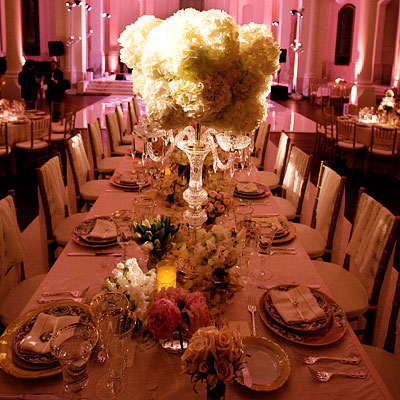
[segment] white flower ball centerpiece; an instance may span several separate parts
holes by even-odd
[[[214,157],[214,168],[228,169],[232,163],[232,156],[225,166],[219,159],[214,137],[223,149],[231,152],[248,146],[252,141],[245,134],[254,131],[266,117],[266,97],[269,93],[273,73],[278,70],[280,49],[267,26],[253,23],[239,26],[229,14],[219,10],[200,11],[184,8],[165,20],[145,15],[126,28],[118,40],[121,45],[121,59],[132,71],[133,91],[146,102],[146,113],[153,130],[184,129],[174,138],[174,143],[188,155],[191,172],[189,186],[183,195],[191,208],[183,215],[192,227],[200,227],[208,217],[200,205],[207,199],[207,194],[202,187],[202,165],[207,154],[211,151]],[[202,132],[200,125],[212,128]],[[197,125],[196,131],[191,125],[194,121]]]

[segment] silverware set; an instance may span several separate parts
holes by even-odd
[[[358,370],[353,372],[345,371],[335,371],[333,372],[318,368],[319,369],[315,369],[308,366],[309,373],[317,380],[321,382],[328,382],[335,375],[339,376],[343,376],[356,379],[364,379],[368,377],[368,372],[362,370]],[[327,356],[315,356],[307,355],[300,353],[295,353],[298,359],[303,363],[309,365],[313,365],[323,360],[337,362],[342,364],[353,365],[359,365],[361,362],[361,358],[354,356],[345,357]]]
[[[82,290],[60,291],[48,292],[50,291],[42,292],[41,297],[36,301],[40,304],[45,304],[58,301],[65,301],[72,300],[80,303],[84,302],[84,295],[89,291],[89,286]],[[61,297],[63,296],[69,296],[67,297]]]

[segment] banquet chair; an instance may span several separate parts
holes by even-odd
[[[101,178],[112,175],[116,168],[123,158],[124,157],[105,157],[104,152],[104,148],[103,144],[100,119],[98,118],[97,120],[88,124],[88,129],[92,155],[93,161],[94,178],[96,179]]]
[[[392,178],[395,179],[397,172],[398,155],[397,142],[397,128],[380,126],[373,124],[372,129],[371,140],[367,150],[367,158],[368,172],[370,172],[373,163],[378,163],[387,161],[391,162],[392,174]]]
[[[70,138],[67,144],[67,151],[68,159],[72,175],[75,191],[77,210],[81,210],[86,204],[89,208],[91,204],[95,202],[100,194],[108,184],[109,180],[108,179],[96,180],[89,180],[90,166],[89,161],[85,149],[81,134],[80,133]]]
[[[263,121],[258,129],[255,141],[255,145],[254,156],[250,157],[252,162],[258,170],[264,170],[264,165],[266,154],[268,144],[270,129],[271,125]]]
[[[0,232],[2,240],[0,242],[0,322],[3,326],[7,326],[19,316],[30,299],[45,278],[46,274],[40,274],[26,279],[24,265],[24,249],[22,236],[18,225],[13,191],[8,196],[0,200]]]
[[[274,167],[274,171],[259,171],[259,173],[263,183],[267,185],[271,190],[276,190],[281,187],[283,180],[290,147],[290,139],[284,131],[282,131],[280,137]]]
[[[363,170],[366,146],[364,143],[357,142],[357,131],[355,122],[347,119],[337,118],[336,123],[336,138],[333,157],[335,160],[337,156],[338,157],[346,160],[346,156],[350,153],[352,160],[352,172],[354,175],[355,169],[355,165],[357,156],[359,155],[361,160],[361,170]]]
[[[37,110],[37,105],[38,101],[37,99],[35,100],[25,100],[25,110]]]
[[[289,156],[282,185],[282,197],[275,196],[274,199],[287,219],[296,221],[300,219],[306,188],[310,173],[311,168],[312,156],[307,154],[296,146],[292,145],[291,147]]]
[[[30,140],[18,142],[15,144],[15,148],[21,153],[29,153],[30,166],[34,167],[42,165],[43,161],[47,161],[49,157],[50,153],[50,146],[49,142],[50,132],[50,120],[49,116],[44,118],[31,120]]]
[[[116,112],[112,112],[114,113],[109,113],[105,115],[106,119],[106,129],[108,137],[108,141],[110,148],[110,156],[122,156],[128,153],[131,149],[132,145],[122,145],[121,138],[120,129],[118,123],[118,117]]]
[[[342,105],[342,91],[340,87],[338,86],[333,86],[330,91],[329,100],[328,105],[333,107],[337,109],[340,109]]]
[[[324,110],[317,110],[317,114],[318,118],[316,124],[316,133],[313,152],[314,156],[314,162],[320,162],[321,160],[328,159],[331,165],[333,161],[334,149],[336,142],[336,127],[335,116],[333,107],[325,107]],[[325,157],[327,147],[330,151],[328,157]]]
[[[333,170],[325,165],[322,160],[316,188],[316,195],[313,210],[311,224],[310,226],[303,224],[295,223],[296,230],[296,234],[310,258],[324,257],[325,260],[330,262],[332,253],[334,237],[344,193],[345,183],[345,177],[342,177]]]
[[[37,169],[38,184],[40,204],[40,214],[43,214],[45,227],[48,253],[48,262],[50,267],[55,262],[55,254],[58,247],[64,247],[71,238],[73,228],[86,218],[87,213],[78,213],[69,215],[66,193],[63,177],[61,160],[59,156],[55,156],[45,163],[42,167]]]
[[[117,115],[118,119],[118,125],[120,130],[121,140],[122,144],[132,144],[133,138],[132,131],[129,132],[130,128],[130,126],[129,125],[129,130],[125,123],[125,119],[123,109],[123,105],[121,104],[117,106],[116,105],[115,111]]]
[[[355,216],[343,266],[332,263],[320,261],[313,261],[314,265],[335,301],[343,308],[349,321],[359,321],[362,315],[365,319],[365,328],[355,330],[356,334],[364,336],[365,344],[371,344],[380,292],[395,242],[399,223],[399,217],[395,217],[392,213],[371,197],[364,193],[364,189],[362,187],[357,203]]]
[[[7,123],[1,122],[0,125],[0,170],[4,170],[6,178],[7,178],[7,182],[8,184],[11,174],[11,173],[9,161],[9,155],[11,151],[8,140],[8,128]]]
[[[60,121],[60,120],[64,118],[65,103],[63,102],[57,102],[53,101],[51,104],[50,114],[51,116],[51,121],[52,123],[56,123]]]
[[[398,381],[400,374],[400,356],[393,354],[395,349],[397,328],[399,323],[400,299],[400,251],[399,242],[397,242],[393,265],[398,273],[398,277],[391,310],[387,332],[383,349],[379,347],[368,345],[363,345],[364,349],[392,395],[394,399],[400,399],[400,386]]]

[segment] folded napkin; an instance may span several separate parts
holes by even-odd
[[[52,333],[56,332],[66,326],[75,323],[79,322],[80,316],[67,316],[57,317],[43,313],[39,313],[35,322],[29,334],[20,342],[20,350],[44,354],[50,352],[50,348],[49,339]]]
[[[282,226],[281,222],[278,217],[269,217],[262,220],[264,221],[274,225],[276,228],[278,232],[283,230],[283,226]]]
[[[256,194],[260,192],[256,183],[252,183],[246,182],[248,183],[239,182],[237,185],[237,191],[243,193]]]
[[[294,324],[304,322],[312,322],[324,318],[326,313],[319,307],[318,303],[308,287],[300,285],[287,291],[271,290],[269,294],[274,306],[284,320],[288,324]]]
[[[136,184],[137,180],[137,176],[136,174],[131,172],[132,171],[126,171],[120,174],[119,180],[121,183],[132,184]]]
[[[95,225],[88,236],[88,238],[99,239],[111,239],[116,237],[117,236],[117,232],[115,223],[111,221],[103,219],[97,219],[95,223]]]

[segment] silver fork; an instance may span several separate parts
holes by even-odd
[[[69,295],[76,298],[82,297],[86,294],[89,289],[89,287],[86,287],[86,288],[82,290],[73,291],[69,291],[49,292],[43,292],[42,295],[44,297],[48,297],[65,295]]]
[[[335,375],[339,375],[357,379],[363,379],[367,378],[368,374],[367,372],[361,371],[356,371],[352,373],[341,372],[337,372],[317,371],[309,367],[309,372],[310,370],[311,375],[319,381],[323,382],[327,382]]]
[[[255,298],[254,296],[249,296],[248,299],[248,307],[247,305],[248,310],[251,314],[252,318],[252,325],[251,336],[257,336],[255,320],[255,314],[257,311],[256,303]]]
[[[360,358],[355,356],[347,357],[343,357],[321,356],[313,356],[305,355],[300,353],[296,353],[296,354],[300,361],[306,364],[310,365],[314,364],[320,360],[326,360],[339,361],[340,363],[347,364],[356,365],[360,364],[361,360]]]

